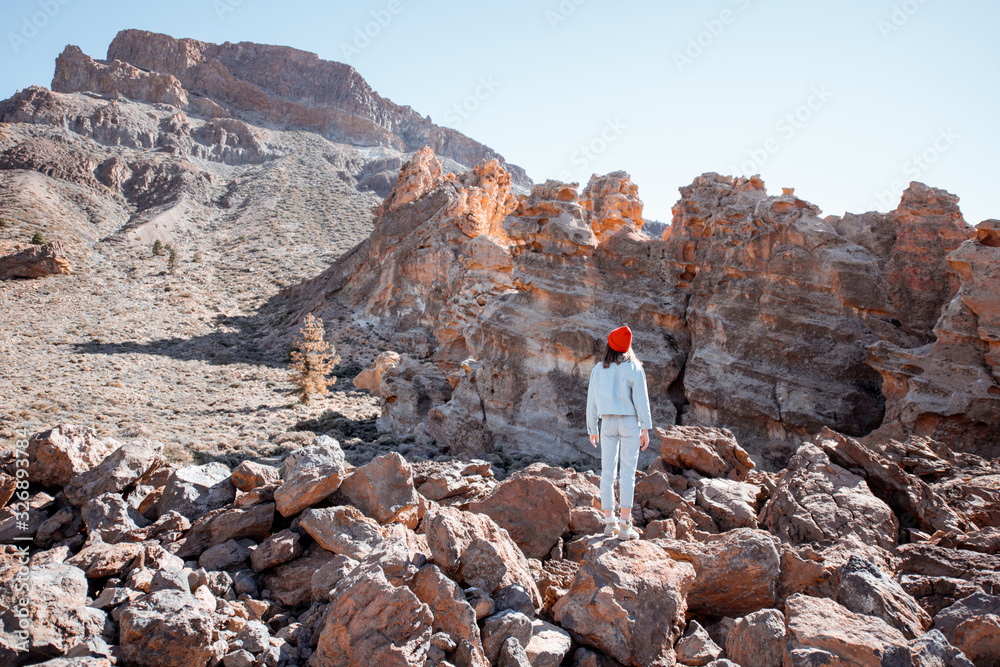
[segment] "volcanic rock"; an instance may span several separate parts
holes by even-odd
[[[585,644],[599,648],[625,665],[674,665],[673,646],[685,628],[686,596],[695,580],[695,571],[690,564],[677,562],[665,551],[651,542],[641,541],[621,542],[596,540],[589,547],[570,590],[553,608],[554,620]]]
[[[760,522],[784,541],[794,544],[800,544],[855,535],[863,542],[891,550],[897,542],[898,521],[886,504],[872,494],[862,478],[832,463],[822,450],[811,444],[804,444],[791,460],[779,480],[777,488],[761,512]]]

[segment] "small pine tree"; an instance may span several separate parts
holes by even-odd
[[[299,331],[300,339],[296,341],[296,349],[292,349],[290,366],[292,370],[290,381],[296,386],[290,393],[298,395],[303,403],[308,403],[312,394],[323,395],[336,380],[326,377],[340,361],[340,357],[336,355],[333,346],[324,340],[325,332],[321,319],[315,318],[311,313],[306,316],[303,327]]]
[[[162,256],[164,253],[164,246],[161,240],[158,239],[153,242],[152,247],[152,256]]]
[[[30,243],[38,245],[42,245],[48,242],[43,233],[39,231],[35,232],[30,241]]]
[[[175,275],[177,273],[178,263],[178,258],[176,250],[172,247],[169,248],[168,265],[168,271],[171,275]]]

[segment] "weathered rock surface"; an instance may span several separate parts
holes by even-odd
[[[955,450],[973,452],[989,457],[1000,456],[1000,384],[997,339],[1000,328],[1000,315],[995,296],[1000,246],[997,242],[1000,221],[988,220],[978,226],[975,237],[967,240],[947,255],[947,262],[961,280],[958,292],[948,301],[934,327],[934,341],[920,348],[909,348],[884,341],[871,345],[867,363],[881,374],[886,402],[886,419],[880,433],[902,440],[911,434],[929,436],[946,443]],[[947,205],[957,212],[954,197]],[[942,199],[946,196],[940,191],[932,191]]]
[[[776,609],[763,609],[742,617],[735,622],[726,639],[725,646],[727,656],[740,665],[754,664],[760,667],[781,667],[785,650],[785,636],[786,632],[784,615]]]
[[[6,247],[0,246],[0,280],[16,278],[38,278],[51,275],[68,274],[72,273],[69,260],[66,256],[60,241],[53,241],[42,245],[30,244],[14,244]]]
[[[70,424],[62,424],[50,430],[38,433],[30,438],[27,449],[29,464],[30,481],[45,487],[66,486],[73,477],[90,469],[99,463],[121,444],[113,440],[98,438],[95,431],[89,427]]]
[[[419,571],[412,585],[412,589],[419,600],[427,605],[433,615],[433,630],[447,633],[454,641],[468,644],[467,650],[472,659],[471,663],[472,667],[488,666],[477,624],[476,612],[469,603],[458,584],[449,578],[435,565],[427,565]]]
[[[704,628],[696,621],[691,621],[684,634],[675,646],[676,656],[678,663],[695,667],[702,667],[711,663],[720,657],[724,651],[712,639]]]
[[[158,503],[159,512],[175,511],[190,519],[195,519],[212,510],[220,508],[235,501],[236,490],[231,481],[231,470],[223,464],[214,462],[198,466],[191,466],[175,470],[168,480]]]
[[[486,514],[509,533],[511,537],[528,558],[545,558],[569,528],[571,517],[571,505],[563,492],[550,480],[543,476],[533,474],[530,469],[515,474],[495,487],[485,498],[469,504],[469,511]]]
[[[763,531],[743,528],[707,538],[705,543],[668,540],[652,541],[676,561],[691,563],[696,573],[696,578],[687,594],[687,608],[692,612],[714,617],[738,616],[772,606],[777,599],[780,559],[777,539]]]
[[[804,444],[797,452],[780,478],[776,489],[760,515],[761,523],[784,541],[794,544],[832,540],[848,535],[853,535],[863,542],[891,550],[897,542],[898,521],[888,506],[872,494],[862,478],[830,462],[828,456],[814,444]]]
[[[282,467],[282,483],[276,490],[274,496],[278,512],[287,518],[326,498],[339,488],[347,472],[343,451],[337,441],[325,436],[320,436],[314,444],[296,451],[286,457]]]
[[[695,470],[709,477],[722,477],[742,482],[755,465],[746,451],[742,449],[730,431],[723,429],[683,426],[674,426],[666,429],[657,428],[656,432],[660,439],[660,457],[668,464],[677,468]]]
[[[540,607],[543,601],[533,578],[526,558],[507,533],[487,516],[451,508],[442,507],[429,510],[422,520],[421,528],[424,533],[435,564],[447,573],[472,586],[481,588],[491,593],[505,585],[516,584],[522,586],[529,594],[536,607]]]
[[[852,556],[841,571],[836,601],[848,609],[856,613],[878,617],[899,631],[908,639],[914,639],[924,634],[931,627],[931,618],[898,583],[864,558]]]
[[[695,570],[690,564],[677,562],[665,551],[651,542],[637,541],[620,543],[595,540],[588,548],[578,573],[568,593],[557,602],[553,610],[554,620],[585,644],[599,648],[625,665],[673,665],[675,660],[673,646],[684,630],[686,606],[685,599],[695,580]]]
[[[341,554],[360,561],[365,558],[382,543],[385,533],[378,523],[366,517],[356,508],[349,506],[343,506],[334,508],[310,509],[302,514],[300,526],[325,549],[336,554]]]
[[[330,667],[347,664],[394,665],[405,667],[412,665],[422,665],[429,649],[433,618],[430,610],[409,588],[393,586],[377,566],[369,566],[359,569],[341,582],[331,595],[330,605],[326,611],[316,650],[316,667]]]
[[[908,656],[907,643],[903,635],[878,618],[854,614],[831,600],[795,594],[786,601],[786,618],[788,634],[787,655],[792,664],[823,664],[845,664],[876,667],[896,661],[903,665]]]
[[[73,477],[64,488],[64,493],[71,504],[81,506],[88,500],[106,493],[122,493],[156,463],[162,460],[163,445],[159,442],[139,439],[121,446],[95,467]]]
[[[119,623],[121,630],[120,646],[122,658],[127,662],[150,665],[154,667],[200,667],[207,664],[212,655],[213,628],[211,616],[199,607],[192,596],[176,590],[164,590],[147,595],[129,603],[121,614]]]
[[[420,517],[420,499],[414,487],[411,468],[398,452],[381,456],[351,473],[341,484],[340,491],[351,503],[365,514],[382,524],[400,522],[410,528],[416,528]]]
[[[964,653],[966,657],[976,665],[992,665],[1000,661],[1000,595],[991,595],[980,591],[959,601],[938,613],[934,619],[934,628],[941,631],[948,641]]]

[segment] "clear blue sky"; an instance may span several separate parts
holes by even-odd
[[[1000,92],[1000,4],[992,0],[715,0],[701,1],[507,0],[503,2],[368,0],[321,2],[246,0],[175,0],[169,3],[72,0],[5,0],[0,16],[4,37],[0,98],[32,84],[50,85],[55,57],[68,42],[101,59],[118,29],[139,28],[213,42],[244,41],[289,45],[354,65],[379,93],[493,147],[539,182],[552,177],[585,182],[592,172],[629,171],[638,185],[648,217],[667,221],[679,187],[703,172],[761,174],[772,193],[789,186],[830,214],[894,208],[904,184],[916,179],[958,194],[969,223],[1000,215],[997,193]],[[367,43],[358,34],[366,28],[372,36]]]

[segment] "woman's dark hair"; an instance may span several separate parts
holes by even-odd
[[[607,346],[603,361],[603,367],[608,369],[611,363],[620,364],[628,358],[628,354],[614,350],[609,346]]]

